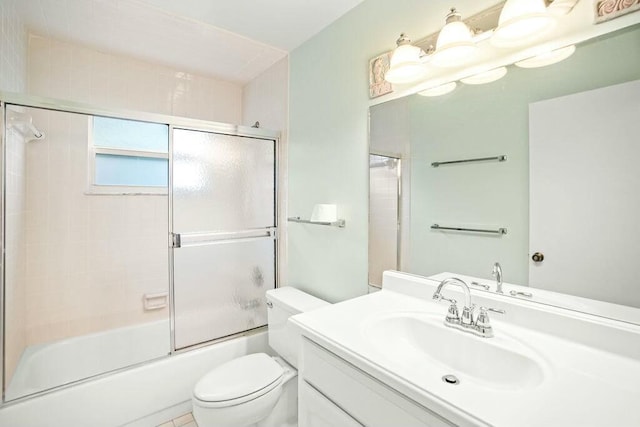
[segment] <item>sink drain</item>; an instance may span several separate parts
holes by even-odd
[[[443,381],[448,384],[456,385],[460,383],[460,381],[456,376],[452,375],[446,375],[442,377],[442,379]]]

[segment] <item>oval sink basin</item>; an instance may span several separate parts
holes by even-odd
[[[496,336],[492,338],[482,338],[466,332],[448,327],[443,324],[443,315],[427,313],[398,313],[373,318],[366,322],[364,329],[365,335],[376,350],[388,360],[412,366],[423,366],[427,364],[437,367],[437,375],[456,374],[464,381],[464,377],[493,388],[525,389],[535,387],[544,380],[543,361],[529,348],[516,339],[507,335],[502,331],[496,331]]]

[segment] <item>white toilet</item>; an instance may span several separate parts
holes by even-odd
[[[284,287],[267,291],[268,321],[269,328],[268,333],[270,347],[277,352],[280,357],[273,357],[263,353],[250,354],[227,362],[215,368],[198,381],[194,389],[192,400],[194,417],[199,427],[281,427],[297,425],[297,360],[300,336],[287,322],[289,316],[316,309],[330,304],[324,301],[291,287]]]

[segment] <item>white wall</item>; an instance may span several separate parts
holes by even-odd
[[[0,3],[0,90],[12,92],[24,92],[26,85],[27,53],[27,33],[18,10],[20,0],[2,0]]]

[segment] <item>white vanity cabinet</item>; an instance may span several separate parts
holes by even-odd
[[[408,398],[307,338],[303,338],[301,368],[299,374],[299,427],[357,426],[378,427],[400,426],[405,427],[446,427],[455,425],[430,410]]]

